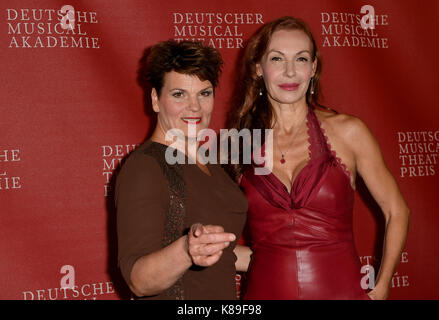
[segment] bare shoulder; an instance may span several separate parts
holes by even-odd
[[[325,130],[330,134],[334,135],[348,143],[364,139],[371,136],[371,133],[366,124],[359,118],[355,116],[347,114],[336,113],[331,111],[321,110],[316,110],[315,112],[318,118]]]

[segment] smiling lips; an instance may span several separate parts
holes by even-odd
[[[183,117],[185,118],[181,118],[185,123],[190,124],[197,124],[201,123],[201,117]]]
[[[294,91],[298,89],[299,85],[298,83],[283,83],[285,84],[280,84],[279,87],[284,90],[289,91]]]

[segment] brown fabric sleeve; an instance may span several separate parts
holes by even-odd
[[[117,212],[118,256],[118,263],[122,274],[126,282],[131,286],[130,275],[134,263],[141,257],[162,248],[162,243],[165,219],[169,204],[169,193],[167,183],[156,160],[150,156],[146,155],[139,150],[137,150],[130,155],[123,166],[117,178],[116,183],[115,197]]]

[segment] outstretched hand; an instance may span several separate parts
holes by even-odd
[[[200,223],[196,223],[191,226],[187,239],[188,243],[188,252],[194,264],[205,267],[215,264],[220,258],[224,249],[230,245],[230,242],[234,241],[237,237],[232,233],[224,232],[224,228],[220,226],[210,225],[203,225]]]

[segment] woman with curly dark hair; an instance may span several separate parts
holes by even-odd
[[[116,195],[119,265],[123,276],[135,296],[147,299],[236,299],[235,264],[236,257],[233,251],[244,224],[247,201],[238,187],[218,164],[204,164],[186,148],[173,148],[174,141],[167,139],[167,133],[178,131],[177,139],[184,147],[195,143],[195,150],[199,148],[196,138],[200,131],[208,128],[214,104],[214,92],[222,66],[222,60],[219,51],[196,42],[185,41],[181,42],[167,41],[157,44],[142,58],[138,81],[151,97],[152,107],[157,116],[157,124],[151,137],[130,154],[117,177],[116,186]],[[176,155],[184,160],[184,164],[174,163],[168,156]]]

